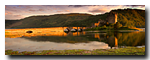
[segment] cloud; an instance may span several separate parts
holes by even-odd
[[[103,5],[106,6],[119,6],[117,5]]]
[[[110,11],[104,8],[102,9],[98,9],[90,10],[87,12],[96,13],[104,13]]]
[[[28,11],[37,11],[32,9],[31,9]]]
[[[67,7],[83,7],[83,5],[70,5]]]
[[[21,5],[21,7],[24,7],[26,9],[33,8],[33,6],[27,5]]]
[[[53,11],[52,9],[48,9],[48,10]]]
[[[99,5],[70,5],[67,7],[80,7],[91,6],[101,6]]]
[[[15,17],[24,17],[21,15],[12,15]]]
[[[99,14],[103,13],[108,12],[111,10],[118,9],[130,8],[137,9],[141,9],[145,10],[145,5],[5,5],[5,12],[6,10],[5,14],[6,16],[9,15],[15,15],[13,14],[18,15],[24,15],[22,16],[27,17],[33,15],[40,15],[47,14],[51,15],[55,14],[68,13],[86,13],[95,14]]]
[[[145,7],[145,5],[126,5],[124,6],[136,7]]]
[[[53,8],[53,10],[57,10],[57,8]]]
[[[44,9],[32,10],[34,9],[30,9],[28,10],[33,12],[34,11],[44,11]]]
[[[70,12],[70,10],[65,10],[65,12]]]
[[[7,13],[4,14],[7,15]]]
[[[13,13],[10,12],[5,12],[5,15],[9,15]]]
[[[56,11],[59,12],[63,12],[61,11]]]
[[[17,7],[12,7],[15,9]]]
[[[40,9],[37,11],[44,11],[44,9]]]
[[[20,19],[25,17],[21,15],[8,15],[4,17],[6,18],[4,19]]]
[[[70,10],[64,10],[60,11],[56,11],[59,13],[64,12],[70,12]]]
[[[89,7],[94,7],[92,8],[97,7],[118,7],[119,6],[130,7],[135,8],[133,7],[145,8],[145,5],[70,5],[67,7],[74,7],[79,8],[80,7],[84,7],[88,6]]]
[[[20,5],[18,6],[16,7],[23,7]]]

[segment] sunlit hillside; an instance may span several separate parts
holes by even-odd
[[[113,12],[117,12],[118,14],[118,19],[117,17],[118,22],[119,22],[124,26],[130,26],[141,27],[145,27],[145,10],[131,9],[122,10],[124,9],[119,9],[117,10],[112,10]]]

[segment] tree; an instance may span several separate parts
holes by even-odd
[[[106,25],[104,25],[103,28],[106,28]]]
[[[106,26],[109,26],[109,24],[110,23],[106,22]]]
[[[111,22],[110,25],[113,29],[114,26],[114,22],[113,25]]]
[[[119,29],[117,28],[123,27],[121,26],[123,25],[118,22],[116,22],[115,26],[114,24],[114,29]]]

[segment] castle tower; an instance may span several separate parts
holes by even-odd
[[[117,13],[113,12],[110,12],[108,15],[106,21],[107,19],[108,23],[116,23],[117,21]]]

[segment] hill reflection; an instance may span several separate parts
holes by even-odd
[[[45,42],[47,41],[61,43],[88,43],[94,41],[103,42],[107,43],[110,47],[127,46],[138,46],[145,45],[145,32],[137,32],[139,33],[135,32],[126,33],[112,32],[109,32],[105,33],[87,33],[84,35],[79,35],[75,36],[73,35],[61,36],[57,37],[59,36],[42,36],[26,37],[22,37],[32,41],[42,42],[45,41]]]
[[[64,43],[88,43],[94,41],[107,43],[110,47],[126,46],[138,46],[145,45],[145,32],[124,32],[110,31],[102,33],[103,32],[97,33],[91,33],[83,31],[84,32],[70,32],[66,33],[62,30],[65,29],[61,27],[57,27],[55,28],[42,28],[36,29],[38,28],[32,29],[15,29],[5,30],[5,38],[17,38],[19,37],[24,38],[31,41],[42,42],[46,41],[44,42],[50,41],[48,42]],[[34,30],[33,33],[24,33],[29,30]]]

